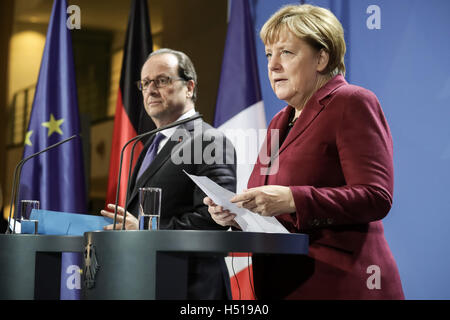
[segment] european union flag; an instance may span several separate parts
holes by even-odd
[[[67,0],[54,0],[52,12],[47,33],[46,41],[28,128],[24,144],[24,158],[32,154],[75,134],[80,134],[80,126],[71,36],[66,24],[67,16]],[[86,202],[85,181],[81,140],[77,138],[30,160],[23,167],[21,174],[19,200],[39,200],[41,209],[57,211],[86,213]],[[62,278],[61,299],[78,298],[80,293],[79,286],[72,286],[72,290],[68,296],[63,288],[67,281]],[[63,267],[66,254],[63,253]],[[62,269],[63,277],[66,270]]]

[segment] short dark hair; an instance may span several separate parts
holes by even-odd
[[[195,104],[197,97],[197,75],[193,64],[191,60],[185,53],[171,49],[167,48],[161,48],[149,54],[147,61],[151,57],[155,55],[164,54],[172,54],[177,58],[178,62],[178,73],[179,77],[187,81],[193,80],[195,84],[193,94],[191,99]]]

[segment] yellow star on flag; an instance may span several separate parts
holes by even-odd
[[[49,129],[48,133],[48,137],[55,132],[59,133],[61,136],[63,133],[60,127],[61,125],[64,121],[64,119],[56,120],[53,115],[54,114],[50,114],[50,120],[47,122],[43,122],[42,125],[43,126],[48,128]]]
[[[33,146],[32,145],[30,138],[33,133],[33,131],[31,130],[27,132],[25,138],[24,144],[29,146]]]

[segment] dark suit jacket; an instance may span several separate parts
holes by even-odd
[[[278,163],[278,173],[270,175],[259,174],[264,165],[257,163],[249,180],[248,187],[267,185],[282,185],[290,187],[297,209],[297,213],[278,215],[277,219],[291,232],[307,233],[310,237],[309,256],[296,256],[267,259],[256,256],[253,261],[256,291],[260,298],[317,299],[400,299],[404,297],[396,264],[385,239],[381,219],[390,211],[393,194],[393,149],[390,131],[376,96],[366,89],[349,84],[339,74],[314,94],[280,147],[278,157],[272,160],[272,171],[277,170],[276,159]],[[287,106],[274,117],[268,129],[267,144],[271,144],[271,129],[278,129],[280,137],[285,137],[291,106]]]
[[[203,230],[226,230],[213,221],[203,201],[205,195],[182,170],[194,175],[207,176],[220,185],[234,192],[236,187],[235,153],[233,148],[225,148],[226,141],[223,134],[206,123],[199,119],[183,125],[172,137],[177,136],[176,140],[169,139],[148,168],[136,182],[136,177],[144,157],[153,139],[147,142],[137,161],[131,180],[132,191],[128,205],[128,211],[138,217],[139,198],[138,187],[158,187],[162,189],[160,229]],[[227,292],[225,286],[230,284],[223,257],[207,257],[195,256],[189,259],[188,292],[188,299],[224,299]],[[210,163],[212,159],[208,159],[208,155],[219,156],[219,163]],[[183,163],[179,163],[180,159],[184,159]],[[222,158],[224,164],[219,164]],[[176,157],[171,157],[172,153]]]

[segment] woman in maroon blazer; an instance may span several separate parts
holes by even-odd
[[[292,299],[404,299],[403,292],[397,266],[385,239],[381,219],[385,217],[391,208],[393,195],[393,150],[390,130],[376,96],[371,91],[346,83],[344,62],[345,46],[342,25],[329,10],[309,5],[290,5],[282,8],[265,23],[260,34],[265,45],[268,62],[268,75],[275,94],[288,105],[275,116],[269,125],[265,148],[261,151],[259,159],[273,158],[270,164],[258,160],[248,183],[248,189],[231,200],[256,213],[266,216],[275,216],[291,232],[306,233],[311,237],[308,256],[253,256],[254,281],[257,298]],[[220,225],[237,226],[233,214],[214,204],[209,198],[204,198],[212,218]]]

